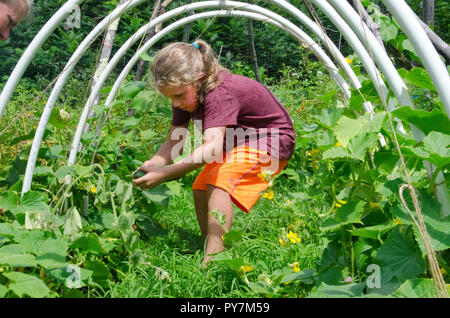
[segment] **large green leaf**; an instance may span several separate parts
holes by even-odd
[[[0,298],[3,298],[6,294],[8,291],[8,289],[4,286],[0,284]]]
[[[19,272],[10,272],[2,274],[7,278],[12,281],[8,286],[9,290],[13,291],[18,297],[28,296],[36,298],[41,298],[46,297],[50,295],[50,291],[43,281],[39,278],[32,275],[26,274]]]
[[[91,270],[92,274],[91,278],[93,282],[99,285],[103,288],[108,288],[109,286],[108,280],[112,277],[108,268],[104,263],[97,261],[87,261],[85,264],[86,269]]]
[[[414,109],[409,106],[403,106],[393,111],[392,114],[399,119],[412,124],[416,127],[422,131],[427,135],[431,132],[435,131],[443,133],[450,134],[450,121],[446,113],[440,109],[436,108],[429,112],[429,111]]]
[[[435,251],[441,251],[450,248],[450,216],[443,218],[440,211],[441,207],[440,203],[426,192],[420,192],[421,207],[421,211],[430,241],[432,246]],[[407,224],[414,224],[410,216],[401,204],[392,209],[392,213],[399,218],[402,223]],[[420,233],[417,227],[413,225],[413,229],[417,240],[421,249],[425,254],[426,251]],[[417,221],[417,216],[412,204],[408,204],[411,210]]]
[[[336,241],[330,241],[324,251],[320,261],[318,275],[319,273],[319,281],[328,284],[337,284],[343,282],[345,273],[345,262],[344,258],[342,254],[342,246]]]
[[[134,204],[133,187],[132,183],[123,181],[124,180],[119,180],[116,186],[116,188],[114,192],[117,197],[121,203],[121,210],[123,211],[127,211],[129,206],[131,206]]]
[[[323,231],[328,231],[335,230],[339,228],[344,225],[354,223],[362,223],[360,219],[360,214],[363,210],[366,203],[362,201],[354,201],[347,204],[338,209],[335,217],[327,219],[322,223],[320,229]]]
[[[341,116],[344,110],[345,109],[328,108],[330,109],[326,109],[322,110],[320,114],[318,115],[313,116],[313,118],[319,122],[319,123],[328,128],[333,128]]]
[[[339,147],[335,146],[337,147],[333,147],[323,152],[322,159],[331,159],[346,158],[351,159],[353,158],[349,151],[347,150],[343,147]]]
[[[41,213],[44,217],[49,213],[49,209],[47,204],[45,195],[39,192],[33,191],[27,191],[19,200],[19,204],[14,207],[9,208],[13,214],[17,215],[18,213],[35,212]]]
[[[4,253],[0,252],[0,266],[22,267],[36,267],[37,265],[35,260],[33,256],[29,254],[14,254]]]
[[[314,270],[310,269],[306,269],[306,270],[299,271],[294,273],[290,273],[282,277],[281,283],[286,283],[292,281],[300,281],[307,284],[310,284],[314,283],[315,279],[317,278],[317,274]]]
[[[414,278],[418,275],[424,273],[426,269],[426,265],[421,253],[414,243],[411,237],[400,232],[400,227],[396,227],[379,249],[375,258],[375,263],[380,267],[381,275],[381,288],[374,288],[370,290],[370,293],[374,293],[386,295],[395,291],[405,280]]]
[[[340,298],[355,297],[359,297],[363,296],[363,291],[365,287],[365,283],[354,284],[342,285],[328,285],[322,282],[317,289],[312,292],[307,298]]]
[[[387,42],[391,40],[396,38],[398,34],[398,30],[396,26],[392,23],[391,22],[389,18],[385,19],[380,19],[380,33],[382,38],[384,42]]]
[[[18,195],[15,192],[9,191],[1,194],[0,195],[0,208],[2,208],[6,210],[12,210],[16,208],[19,200],[19,199]]]
[[[90,233],[87,235],[85,235],[79,238],[73,242],[69,247],[73,250],[78,249],[82,252],[88,252],[97,255],[101,255],[105,254],[105,252],[99,240],[99,237],[94,233]]]
[[[142,192],[144,196],[148,201],[153,202],[165,208],[167,208],[169,203],[169,200],[172,195],[171,190],[164,184],[162,184],[150,190],[146,190]]]
[[[405,281],[398,289],[393,295],[398,297],[415,298],[436,298],[436,293],[433,280],[432,279],[416,278],[418,279],[413,279]]]
[[[140,81],[142,82],[132,82],[125,84],[121,90],[120,95],[121,98],[130,99],[134,98],[135,96],[147,86],[146,82]]]
[[[436,92],[436,89],[428,73],[423,68],[414,67],[410,72],[402,68],[398,70],[399,74],[403,78],[408,82],[418,87],[424,88]],[[414,53],[414,49],[411,47],[407,47],[411,44],[405,41],[404,40],[402,44],[403,47],[406,48]]]
[[[424,143],[424,148],[429,154],[429,159],[432,163],[441,168],[449,164],[450,164],[450,135],[437,132],[433,131],[425,137],[423,141]]]
[[[16,241],[22,245],[27,251],[35,255],[42,255],[47,253],[51,253],[61,255],[65,255],[68,248],[67,240],[63,237],[55,237],[53,233],[45,231],[39,229],[35,229],[28,232],[24,233],[19,237],[16,237]]]
[[[371,114],[368,113],[358,119],[352,119],[345,116],[342,116],[337,123],[337,124],[333,131],[337,139],[342,146],[346,147],[351,139],[360,133],[378,133],[386,117],[386,112],[379,112],[381,113],[376,113],[372,120],[370,118]]]
[[[28,231],[25,230],[16,228],[12,224],[6,223],[0,223],[0,236],[6,237],[10,239],[14,239],[16,236],[20,236]]]
[[[379,238],[390,230],[396,226],[395,223],[391,222],[386,222],[384,223],[372,226],[355,229],[353,230],[349,230],[349,231],[353,236],[357,236],[367,238],[377,239]]]
[[[362,133],[357,135],[350,140],[348,144],[348,150],[350,151],[352,158],[358,159],[363,161],[367,150],[375,146],[379,138],[376,134],[364,134]]]

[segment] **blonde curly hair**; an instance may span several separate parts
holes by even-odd
[[[153,78],[153,85],[159,90],[167,85],[180,86],[185,86],[191,84],[195,85],[200,103],[203,103],[205,94],[218,86],[218,71],[229,71],[220,65],[215,57],[212,49],[208,43],[202,40],[197,40],[192,44],[180,42],[170,44],[158,52],[151,66],[151,71]],[[200,82],[198,77],[201,73],[205,74]]]

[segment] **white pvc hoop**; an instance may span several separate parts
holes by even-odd
[[[18,83],[37,51],[61,22],[64,19],[74,10],[74,8],[85,0],[70,0],[59,9],[37,34],[23,54],[16,65],[0,95],[0,120],[6,109],[6,107]]]
[[[32,178],[41,142],[53,109],[56,103],[57,99],[63,88],[69,76],[72,72],[85,51],[92,43],[99,33],[106,29],[110,23],[122,15],[124,11],[128,10],[145,0],[129,0],[116,8],[113,12],[106,17],[89,33],[78,47],[69,60],[57,81],[48,99],[44,108],[39,122],[37,127],[27,162],[22,189],[22,194],[26,192],[31,188]]]
[[[401,106],[406,105],[413,107],[413,103],[405,84],[387,55],[355,11],[346,1],[336,0],[311,0],[319,9],[326,14],[346,38],[347,42],[361,59],[363,65],[382,100],[387,97],[387,89],[375,64],[372,60],[373,57]],[[434,84],[448,116],[450,119],[450,78],[446,68],[432,44],[415,18],[414,14],[404,0],[381,0],[385,5],[404,31],[422,61]],[[1,118],[16,86],[37,51],[62,20],[77,6],[84,0],[68,0],[45,25],[30,44],[16,66],[0,95],[0,118]],[[176,15],[194,10],[199,10],[216,7],[247,11],[248,15],[240,12],[234,16],[244,16],[262,20],[284,29],[298,39],[307,43],[304,37],[298,35],[303,32],[290,22],[286,23],[285,19],[266,9],[250,4],[224,0],[199,2],[184,6],[170,11],[172,15],[166,15],[164,20],[160,17],[154,20],[155,25],[167,20]],[[68,62],[69,67],[62,74],[54,88],[47,104],[40,122],[30,154],[29,161],[30,166],[25,174],[23,190],[29,189],[36,159],[43,133],[48,121],[48,117],[65,82],[89,41],[85,39]],[[359,89],[361,85],[351,68],[337,48],[322,32],[319,26],[310,19],[296,7],[284,0],[268,0],[286,11],[310,29],[321,41],[326,42],[326,48],[332,55],[354,88]],[[313,42],[313,50],[316,55],[321,51],[319,60],[324,63],[332,77],[347,97],[349,88],[348,84],[337,72],[336,66],[327,62],[332,60]],[[98,25],[88,36],[92,36],[110,22],[107,18],[120,17],[119,7],[102,21],[103,25]],[[124,78],[119,77],[116,81],[114,88],[108,97],[107,103],[111,102]],[[130,0],[120,8],[135,6],[144,0]],[[418,141],[423,138],[423,133],[413,129],[413,133]],[[441,191],[441,197],[446,196],[449,203],[449,194],[447,188]],[[83,112],[77,130],[86,123]],[[76,155],[76,150],[72,147],[69,164]],[[91,95],[94,91],[98,92],[102,84],[92,90]],[[78,137],[76,131],[74,139],[74,146]],[[392,104],[388,101],[389,110],[392,110]],[[91,104],[91,96],[86,105]],[[106,78],[110,73],[104,72]]]

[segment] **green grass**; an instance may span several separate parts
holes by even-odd
[[[179,195],[171,198],[169,206],[166,210],[157,211],[148,217],[156,229],[149,235],[141,236],[144,243],[141,247],[146,256],[145,263],[120,276],[106,293],[94,292],[94,297],[139,297],[250,297],[261,297],[262,295],[251,290],[245,281],[243,274],[219,262],[214,262],[206,269],[201,266],[204,254],[203,244],[198,226],[190,186],[185,186]],[[312,268],[321,256],[321,249],[314,240],[303,239],[300,243],[282,246],[279,241],[284,229],[287,232],[289,226],[295,226],[295,215],[290,210],[279,208],[272,201],[261,198],[249,214],[235,207],[232,230],[243,231],[243,238],[236,250],[239,256],[245,260],[247,265],[253,266],[253,271],[246,273],[248,281],[258,281],[261,275],[268,276],[275,271],[287,267],[297,261],[301,269]],[[305,286],[298,284],[285,287],[286,297],[296,297],[306,292]],[[309,237],[308,229],[297,226],[300,237]],[[279,196],[283,196],[280,185],[278,188]],[[162,271],[166,272],[168,276],[161,276]]]

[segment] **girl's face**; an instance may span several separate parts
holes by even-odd
[[[160,89],[160,92],[165,96],[171,99],[173,107],[175,107],[185,111],[192,112],[196,110],[199,104],[198,100],[196,87],[192,84],[185,86],[179,86],[167,85]]]

